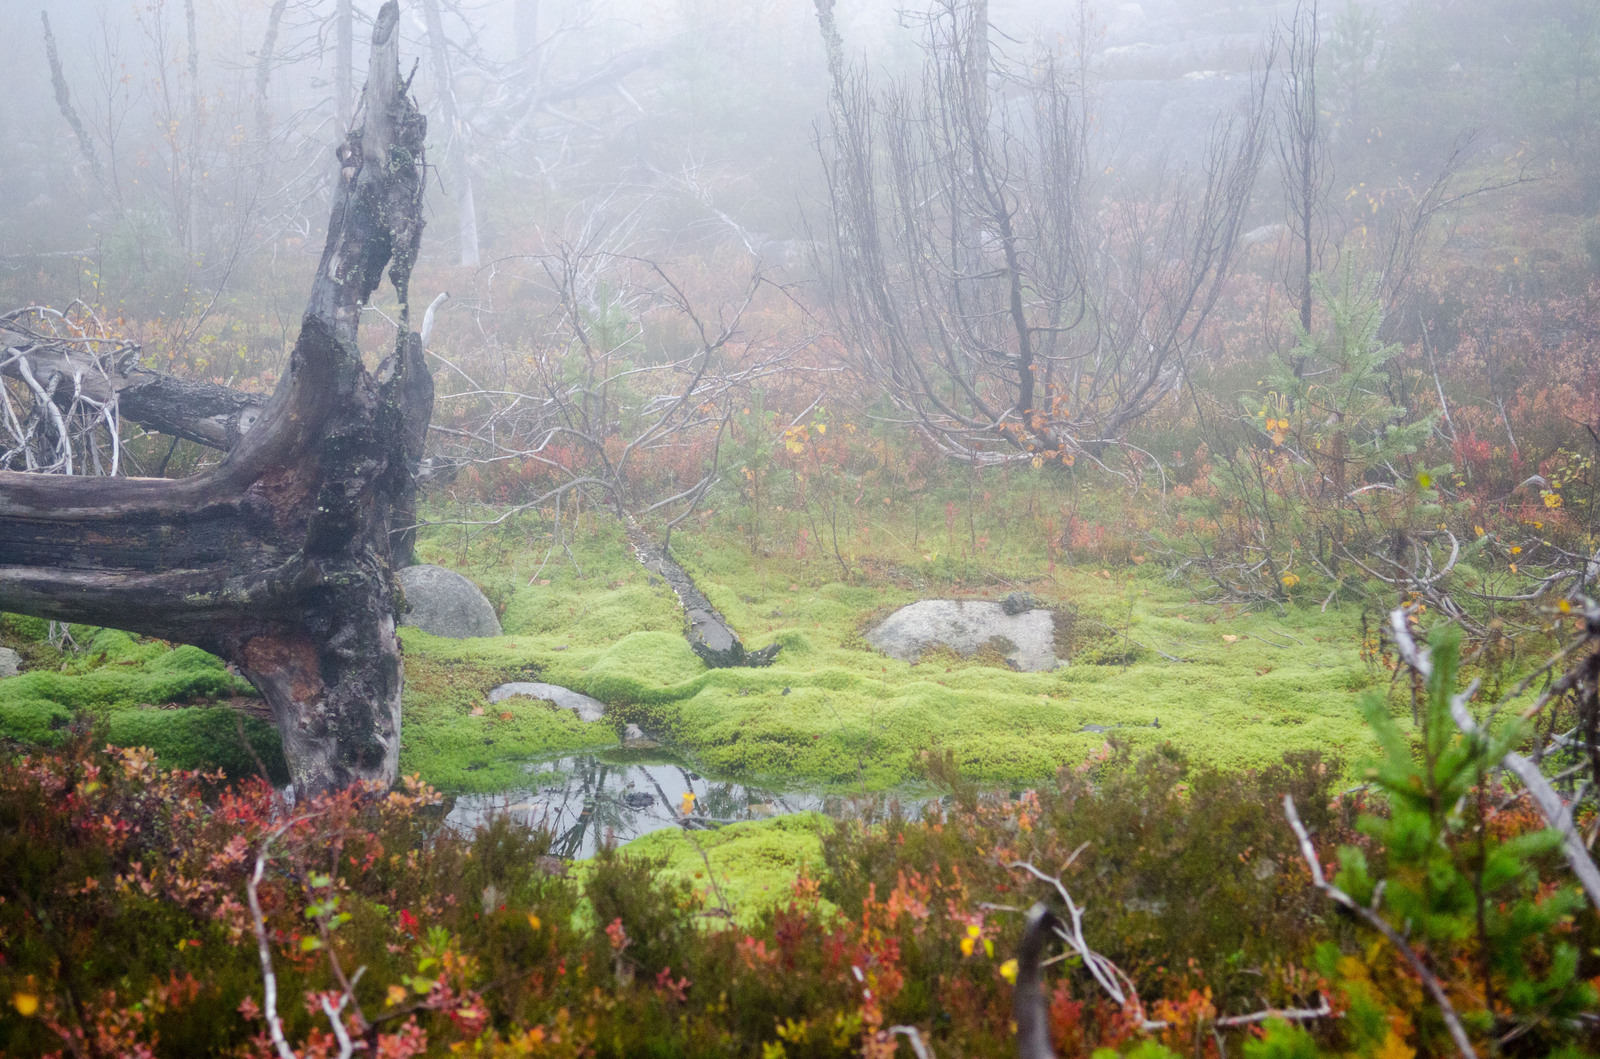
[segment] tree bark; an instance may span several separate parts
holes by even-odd
[[[335,193],[328,235],[288,372],[267,404],[217,468],[190,479],[81,478],[0,471],[0,610],[111,626],[201,646],[234,664],[262,692],[276,720],[298,794],[310,794],[362,780],[392,781],[397,773],[403,669],[395,622],[397,590],[392,577],[391,526],[409,524],[414,485],[414,440],[425,431],[432,393],[418,337],[408,329],[408,280],[420,240],[424,120],[402,85],[398,64],[398,6],[389,0],[375,22],[362,128],[351,132],[340,152],[343,168]],[[365,370],[356,341],[359,312],[387,269],[401,304],[402,335],[375,373]]]

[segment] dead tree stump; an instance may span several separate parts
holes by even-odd
[[[314,793],[360,780],[392,781],[397,773],[403,668],[395,626],[396,597],[389,532],[413,522],[414,470],[432,403],[432,384],[407,315],[408,282],[421,237],[425,122],[398,73],[398,6],[389,0],[375,22],[369,80],[362,101],[363,123],[338,150],[341,165],[325,245],[288,371],[259,416],[214,470],[188,479],[88,478],[0,471],[0,610],[119,628],[200,646],[233,663],[259,689],[273,711],[298,794]],[[375,373],[365,370],[356,342],[360,311],[387,269],[401,304],[401,337]]]

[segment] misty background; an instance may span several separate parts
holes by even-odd
[[[977,6],[987,19],[997,120],[1028,130],[1027,77],[1051,68],[1081,125],[1074,207],[1098,218],[1101,244],[1145,240],[1139,261],[1171,259],[1136,222],[1202,189],[1211,145],[1258,109],[1266,141],[1239,216],[1240,267],[1219,288],[1222,305],[1189,340],[1220,390],[1256,383],[1262,358],[1294,345],[1293,311],[1307,289],[1302,250],[1321,274],[1343,259],[1378,278],[1386,338],[1408,343],[1408,355],[1475,356],[1509,316],[1497,308],[1476,332],[1460,318],[1468,289],[1544,306],[1551,297],[1584,297],[1600,264],[1600,139],[1594,101],[1600,70],[1600,0],[1390,0],[1254,3],[1217,0],[1039,3],[995,0]],[[655,319],[623,293],[637,278],[602,276],[594,255],[664,265],[681,289],[666,300],[725,318],[754,276],[773,284],[737,328],[744,348],[805,349],[818,371],[849,339],[838,253],[842,229],[827,175],[840,156],[830,112],[830,75],[816,5],[808,0],[411,0],[402,8],[403,55],[429,124],[429,225],[419,270],[419,296],[450,290],[431,349],[458,367],[439,375],[445,390],[513,389],[522,355],[571,342],[551,316],[581,286],[588,312],[632,314],[661,358],[685,347],[684,323]],[[69,0],[0,9],[10,62],[0,114],[0,301],[80,307],[108,330],[139,343],[145,365],[252,391],[271,389],[297,331],[307,277],[322,244],[339,143],[360,89],[374,4],[363,0]],[[928,46],[938,7],[840,0],[833,9],[844,61],[874,100],[912,91],[937,64]],[[1297,222],[1287,119],[1291,45],[1314,23],[1317,166],[1309,238]],[[1504,410],[1523,381],[1513,357],[1484,357],[1462,391],[1516,439]],[[142,469],[185,474],[217,456],[183,444]],[[1131,257],[1086,267],[1111,289]],[[1531,325],[1556,345],[1585,329]],[[1163,428],[1129,415],[1148,449]],[[872,387],[849,384],[838,399],[873,400]],[[1416,346],[1431,326],[1441,345]],[[373,350],[389,340],[368,327]]]
[[[0,18],[10,58],[0,126],[7,148],[0,160],[0,249],[11,277],[42,277],[51,296],[90,293],[135,315],[186,313],[215,290],[305,264],[319,243],[341,120],[340,16],[352,18],[348,76],[359,91],[373,3],[170,0],[141,3],[57,0],[46,5],[6,4]],[[652,248],[729,239],[780,265],[797,264],[820,198],[816,138],[826,113],[827,74],[814,6],[806,2],[628,2],[415,0],[403,12],[404,52],[418,63],[413,86],[428,115],[435,176],[427,258],[473,264],[520,251],[588,198],[652,194],[671,202],[648,228]],[[1517,158],[1525,170],[1591,160],[1593,79],[1600,70],[1600,14],[1584,0],[1321,3],[1323,107],[1331,121],[1341,186],[1396,194],[1435,170],[1460,136],[1472,133],[1479,161]],[[999,47],[1023,62],[1048,49],[1084,66],[1102,167],[1132,168],[1130,179],[1158,164],[1193,165],[1211,123],[1234,107],[1294,5],[1280,2],[996,3],[989,5]],[[922,60],[920,12],[900,4],[841,0],[837,13],[847,56],[885,81],[912,76]],[[40,7],[47,11],[82,142],[63,116],[47,59]],[[1593,181],[1573,191],[1573,213],[1594,212]],[[458,223],[469,200],[476,216],[476,248]],[[1255,219],[1272,224],[1275,207],[1265,194]]]

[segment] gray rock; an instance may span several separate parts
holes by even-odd
[[[495,637],[503,634],[493,607],[476,585],[461,575],[445,568],[431,565],[416,565],[400,570],[398,577],[404,592],[408,610],[401,618],[401,624],[416,627],[437,636],[454,638]]]
[[[1014,616],[1024,613],[1037,607],[1037,601],[1030,593],[1018,591],[1009,594],[1001,600],[1001,606],[1007,616]]]
[[[628,723],[625,727],[622,739],[622,745],[629,749],[657,749],[660,744],[655,740],[651,738],[636,724]]]
[[[601,720],[607,707],[601,701],[561,686],[539,682],[511,682],[497,687],[488,693],[488,701],[493,704],[514,696],[523,696],[548,701],[558,708],[574,711],[582,721],[591,722]]]
[[[1054,618],[1049,610],[1034,608],[1010,615],[1001,603],[983,600],[924,600],[902,608],[866,634],[867,641],[891,657],[914,662],[929,647],[944,646],[968,656],[989,645],[1002,651],[1008,663],[1024,672],[1052,671],[1060,664],[1054,653]]]
[[[16,676],[20,671],[21,657],[14,649],[0,647],[0,678]]]

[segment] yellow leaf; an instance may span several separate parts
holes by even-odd
[[[1374,1054],[1374,1059],[1414,1059],[1415,1050],[1407,1045],[1391,1028],[1387,1034],[1383,1043]]]
[[[999,966],[999,972],[1004,979],[1009,983],[1014,985],[1017,979],[1018,967],[1017,959],[1013,958],[1005,961]]]
[[[1229,634],[1223,634],[1222,638],[1225,643],[1232,643],[1237,642],[1239,638],[1237,635]]]
[[[969,924],[966,929],[967,936],[976,939],[981,935],[981,930],[978,926]]]
[[[970,957],[974,950],[975,940],[970,937],[965,937],[960,940],[960,949],[963,956]]]
[[[693,792],[683,792],[680,814],[686,816],[693,812],[696,797]]]
[[[826,423],[818,423],[814,425],[819,435],[826,434]]]
[[[541,927],[541,921],[538,916],[532,913],[528,913],[527,918],[530,927],[534,930],[539,930]]]
[[[404,987],[397,985],[390,985],[387,990],[386,995],[386,1001],[389,1006],[394,1006],[404,1002],[408,995],[407,991]]]
[[[39,999],[37,995],[20,991],[14,993],[12,999],[13,1007],[24,1017],[32,1017],[37,1011],[39,1007]]]

